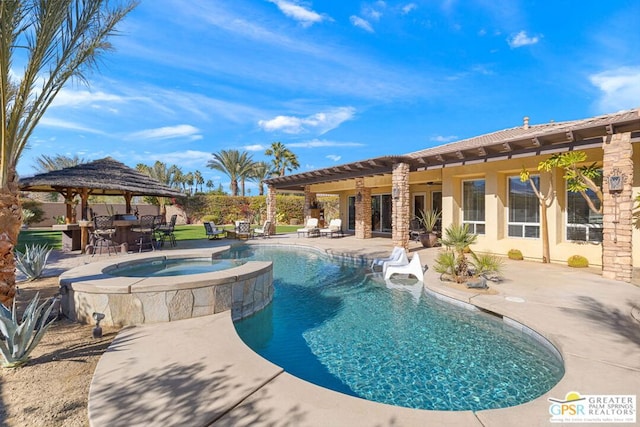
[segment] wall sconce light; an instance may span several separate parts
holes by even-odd
[[[362,196],[361,192],[358,192],[356,196],[356,202],[358,203],[362,202]]]
[[[400,190],[397,186],[393,186],[392,191],[392,195],[393,199],[398,199],[400,196]]]

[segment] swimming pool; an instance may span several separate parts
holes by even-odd
[[[413,408],[440,410],[478,410],[511,406],[529,401],[543,394],[556,384],[564,373],[562,361],[552,352],[530,337],[507,325],[494,316],[457,307],[424,294],[417,295],[398,289],[387,289],[384,282],[367,272],[366,267],[346,261],[334,260],[312,250],[259,246],[231,250],[229,257],[273,261],[275,294],[272,304],[252,316],[235,323],[238,334],[253,350],[297,377],[336,391],[374,401]]]

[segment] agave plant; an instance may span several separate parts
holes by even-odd
[[[46,245],[34,245],[32,246],[26,245],[24,254],[17,250],[15,250],[16,264],[17,269],[26,276],[29,281],[35,280],[40,277],[46,265],[49,256],[52,249],[47,247]]]
[[[51,298],[39,305],[39,294],[36,294],[27,307],[23,314],[21,322],[18,323],[15,298],[11,311],[2,304],[0,304],[0,352],[3,356],[2,367],[9,368],[17,367],[25,363],[28,359],[31,352],[37,345],[46,331],[56,319],[48,320],[57,298]]]

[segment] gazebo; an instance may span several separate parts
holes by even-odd
[[[56,192],[63,195],[66,205],[66,217],[67,231],[79,228],[77,224],[72,224],[73,201],[75,197],[79,195],[81,199],[81,220],[88,220],[88,199],[90,195],[124,196],[127,214],[131,214],[131,200],[135,196],[179,197],[185,194],[156,180],[109,157],[95,161],[19,179],[19,186],[22,191],[43,192]]]

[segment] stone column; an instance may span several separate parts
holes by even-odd
[[[267,211],[266,214],[266,220],[271,221],[271,228],[270,233],[275,235],[276,221],[277,212],[276,197],[276,191],[273,185],[269,184],[267,187],[266,206]]]
[[[372,219],[371,217],[372,213],[371,206],[371,189],[365,187],[364,178],[356,178],[355,182],[356,184],[355,225],[355,237],[361,239],[367,239],[372,237],[371,223]]]
[[[399,246],[408,249],[409,239],[410,211],[409,176],[409,165],[405,163],[398,163],[393,165],[392,180],[392,196],[393,200],[392,211],[392,239],[394,246]]]
[[[628,282],[632,280],[632,220],[633,198],[632,190],[633,176],[631,133],[623,133],[607,136],[603,145],[604,154],[603,159],[603,239],[602,247],[603,253],[602,275],[606,278]],[[620,191],[610,192],[609,179],[613,176],[621,178],[622,185]]]
[[[304,198],[305,196],[304,205],[304,209],[303,213],[305,222],[306,224],[307,219],[311,216],[310,213],[311,206],[315,204],[316,202],[316,194],[312,192],[311,193],[310,186],[308,185],[304,187]]]

